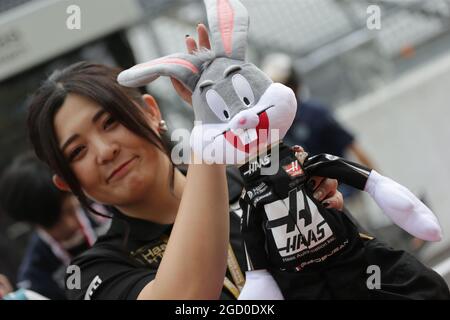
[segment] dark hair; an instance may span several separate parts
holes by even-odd
[[[69,194],[56,189],[52,181],[52,175],[47,166],[36,158],[32,153],[26,153],[16,158],[10,166],[6,168],[0,180],[0,205],[5,212],[13,219],[39,225],[45,228],[50,228],[56,224],[60,218],[63,199]]]
[[[295,92],[297,92],[302,84],[303,80],[301,74],[296,71],[294,67],[292,67],[291,66],[289,75],[284,84],[290,88]]]
[[[167,154],[169,154],[167,146],[150,127],[145,120],[142,108],[145,108],[145,104],[140,93],[137,89],[120,86],[116,80],[120,70],[103,65],[84,62],[79,62],[64,69],[55,71],[33,95],[29,106],[27,123],[28,127],[28,134],[37,156],[43,161],[49,165],[51,169],[67,183],[72,191],[76,195],[83,207],[96,214],[103,215],[91,207],[91,202],[83,192],[77,179],[60,149],[54,128],[54,117],[56,113],[63,104],[68,94],[77,94],[88,98],[97,103],[115,119],[132,132],[148,141]],[[173,182],[173,165],[171,173],[171,189]]]

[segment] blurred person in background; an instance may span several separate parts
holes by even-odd
[[[66,269],[71,259],[89,248],[96,239],[96,234],[94,229],[98,224],[86,216],[81,209],[80,204],[72,194],[58,190],[52,182],[52,176],[45,164],[41,163],[31,152],[19,156],[6,169],[0,179],[0,208],[15,220],[29,223],[34,229],[17,275],[18,287],[36,292],[45,297],[52,299],[65,299],[64,280]]]
[[[293,123],[283,140],[289,145],[299,144],[311,155],[326,153],[341,157],[350,156],[356,158],[356,161],[370,168],[376,169],[369,157],[363,150],[352,133],[351,133],[339,123],[333,115],[330,107],[324,105],[317,101],[302,97],[302,78],[300,74],[295,71],[292,59],[287,55],[283,53],[274,53],[266,56],[262,63],[262,70],[275,82],[281,83],[289,87],[296,93],[298,102],[297,112]],[[342,184],[339,189],[346,198],[354,194],[356,189]]]
[[[5,289],[11,287],[5,283],[7,279],[8,283],[14,284],[16,281],[17,271],[19,268],[22,256],[28,240],[28,234],[21,233],[20,237],[15,236],[19,233],[15,230],[18,230],[17,226],[11,226],[12,224],[11,220],[0,208],[0,300],[3,293],[5,295]],[[28,231],[28,226],[21,224],[20,227],[24,227],[19,229],[20,233],[24,230]]]

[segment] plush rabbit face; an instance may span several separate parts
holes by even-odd
[[[121,73],[118,80],[121,84],[131,86],[140,86],[154,80],[161,75],[174,77],[181,81],[191,91],[196,123],[191,135],[191,147],[204,161],[230,164],[243,163],[265,147],[283,138],[295,117],[297,105],[295,95],[292,90],[285,86],[271,81],[264,73],[253,64],[244,62],[247,42],[248,14],[245,8],[238,0],[204,0],[207,9],[208,17],[215,53],[209,56],[203,53],[196,55],[176,54],[138,65]]]
[[[225,58],[216,58],[203,73],[193,93],[193,103],[196,121],[191,137],[191,146],[196,154],[202,154],[202,158],[208,161],[231,164],[242,163],[259,151],[282,138],[292,123],[296,110],[296,100],[292,90],[280,84],[275,84],[259,69],[255,65]]]

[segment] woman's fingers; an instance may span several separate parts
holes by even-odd
[[[194,38],[188,35],[186,37],[186,41],[185,39],[187,51],[191,54],[200,49],[211,49],[208,30],[204,24],[198,24],[197,27],[198,41],[198,45]]]
[[[302,147],[298,145],[295,145],[291,147],[294,152],[304,152],[304,151],[303,147]]]
[[[174,78],[171,78],[171,81],[174,88],[179,96],[186,102],[191,105],[192,105],[192,94],[181,82]],[[187,51],[191,54],[196,51],[197,51],[198,48],[195,39],[188,35],[186,35],[185,42]]]
[[[208,30],[207,29],[205,25],[200,23],[197,27],[197,31],[199,39],[199,44],[200,48],[205,48],[209,50],[211,48]]]
[[[330,208],[336,209],[338,210],[342,210],[344,206],[344,202],[342,193],[338,191],[336,191],[333,195],[327,198],[322,202],[325,207]]]
[[[308,184],[309,188],[315,192],[313,194],[314,198],[323,203],[325,207],[329,208],[333,208],[338,210],[342,210],[344,203],[342,194],[337,190],[338,184],[337,180],[333,179],[315,176],[309,179]],[[296,145],[291,148],[295,153],[296,158],[298,159],[301,164],[303,164],[308,155],[301,146]]]
[[[336,179],[324,178],[318,177],[314,177],[310,180],[316,182],[313,195],[315,199],[323,203],[326,207],[341,210],[343,207],[343,198],[341,193],[337,189],[338,183]]]
[[[195,40],[195,39],[188,35],[187,34],[185,41],[187,50],[189,54],[191,54],[198,50],[197,44]]]
[[[199,44],[201,50],[201,48],[211,49],[210,43],[209,36],[206,26],[203,24],[198,24],[197,29],[198,37],[199,41],[198,41],[198,46],[196,41],[192,36],[186,35],[185,41],[187,52],[191,54],[199,50]],[[192,93],[180,82],[176,78],[171,78],[172,84],[178,95],[186,102],[192,106]]]
[[[305,160],[308,156],[308,153],[304,151],[304,149],[300,146],[296,145],[291,148],[295,153],[295,155],[298,161],[302,164],[303,164]]]
[[[314,190],[314,196],[317,200],[322,201],[326,199],[328,197],[334,195],[334,194],[337,190],[338,183],[336,179],[332,179],[326,178],[327,179],[322,179],[315,189]]]

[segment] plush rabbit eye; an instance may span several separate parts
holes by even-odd
[[[232,78],[232,83],[235,91],[238,96],[246,106],[249,106],[253,104],[255,99],[254,96],[252,89],[249,83],[245,77],[240,74],[235,74]]]
[[[230,112],[227,105],[223,99],[215,90],[211,89],[206,92],[206,99],[208,104],[211,109],[221,121],[226,121],[230,119]]]

